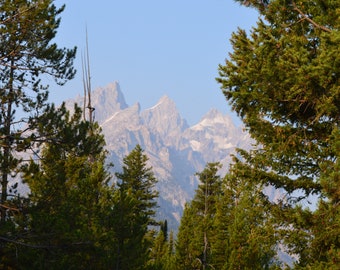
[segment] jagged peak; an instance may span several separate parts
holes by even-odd
[[[139,118],[141,107],[139,102],[138,102],[133,105],[124,109],[125,110],[121,110],[114,113],[101,124],[103,126],[107,125],[118,119],[130,118],[130,117],[135,115],[136,116]]]
[[[176,105],[175,102],[166,95],[163,95],[155,105],[145,110],[146,111],[150,111],[155,110],[161,108],[166,108],[173,107],[171,108],[176,109]]]
[[[210,126],[218,124],[222,124],[227,127],[235,126],[235,125],[232,119],[229,115],[225,115],[221,112],[218,110],[214,108],[212,108],[205,114],[197,124],[191,127],[191,129],[202,129],[204,125],[205,126]]]
[[[127,111],[129,109],[133,111],[137,111],[138,113],[139,114],[141,110],[141,106],[139,102],[136,102],[136,103],[131,106],[132,107],[127,108]]]
[[[97,102],[104,103],[117,103],[120,105],[120,109],[124,109],[128,107],[126,103],[125,98],[120,88],[119,82],[115,81],[108,84],[104,87],[100,87],[96,89],[92,92],[93,100]]]
[[[210,118],[223,117],[225,116],[221,113],[223,112],[221,112],[215,108],[213,108],[209,110],[203,117],[204,118]]]
[[[167,134],[168,137],[175,136],[175,134],[179,133],[188,128],[188,126],[185,119],[182,118],[176,107],[175,102],[166,95],[163,95],[159,100],[154,106],[141,112],[141,116],[143,123],[147,126],[152,130],[160,134]]]

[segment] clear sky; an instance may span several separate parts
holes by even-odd
[[[164,95],[168,95],[176,104],[182,116],[192,125],[198,122],[202,116],[212,108],[216,108],[224,113],[230,113],[229,106],[221,93],[220,86],[215,80],[218,75],[218,65],[224,62],[231,50],[231,46],[229,40],[232,32],[238,28],[249,29],[255,25],[258,15],[255,10],[243,7],[231,0],[85,0],[56,0],[55,5],[60,6],[66,3],[66,9],[61,15],[62,21],[55,41],[61,46],[69,47],[78,46],[78,53],[75,65],[78,71],[76,78],[61,88],[51,85],[50,96],[53,102],[59,103],[63,100],[75,97],[83,92],[81,68],[81,53],[85,51],[86,36],[85,31],[87,25],[89,40],[89,46],[93,89],[104,86],[113,81],[118,81],[129,106],[139,101],[143,110],[152,106]]]

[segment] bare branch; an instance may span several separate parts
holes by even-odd
[[[13,208],[13,207],[2,204],[0,204],[0,208],[2,208],[13,211],[20,212],[20,210],[16,208]]]
[[[85,110],[88,109],[89,111],[89,121],[91,124],[94,120],[93,114],[94,108],[92,107],[91,100],[91,79],[90,64],[88,40],[88,36],[87,27],[86,30],[86,51],[82,57],[82,65],[83,77],[84,97],[84,121],[86,118]],[[87,106],[86,104],[87,101]]]

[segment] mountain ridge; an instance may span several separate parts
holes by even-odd
[[[118,82],[113,82],[104,87],[100,87],[91,93],[92,101],[91,106],[95,108],[95,119],[101,126],[106,142],[106,148],[108,152],[108,162],[112,162],[115,166],[115,170],[120,169],[122,160],[137,144],[141,145],[149,159],[149,165],[153,167],[155,175],[159,181],[157,185],[159,192],[159,218],[168,220],[170,228],[176,229],[179,224],[180,218],[186,202],[191,200],[198,184],[198,180],[195,174],[203,169],[207,162],[220,162],[224,165],[220,173],[224,174],[228,169],[228,165],[231,160],[230,155],[234,153],[236,147],[248,148],[252,145],[249,135],[240,127],[236,126],[229,115],[225,115],[213,108],[204,115],[196,125],[189,126],[186,120],[179,113],[175,103],[166,95],[162,96],[156,104],[142,111],[139,102],[128,107]],[[84,100],[79,97],[66,101],[68,108],[76,102],[79,106],[83,106]]]

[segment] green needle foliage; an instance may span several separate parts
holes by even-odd
[[[315,266],[333,269],[339,262],[339,255],[340,244],[338,235],[339,205],[336,199],[338,192],[338,176],[335,172],[338,166],[339,152],[337,147],[340,119],[340,55],[339,51],[340,37],[339,29],[340,23],[340,1],[306,1],[280,0],[264,1],[250,0],[239,2],[258,9],[260,16],[256,26],[248,33],[240,29],[232,35],[231,42],[234,50],[224,64],[219,66],[220,76],[218,80],[228,101],[242,119],[247,129],[258,144],[256,150],[249,152],[239,151],[245,163],[238,164],[239,170],[244,171],[255,185],[260,184],[271,185],[277,188],[282,188],[286,194],[286,198],[276,205],[275,214],[281,233],[282,240],[290,251],[298,257],[296,267],[311,269]],[[297,203],[311,194],[318,195],[319,201],[315,211],[308,210]],[[331,231],[331,237],[326,237],[319,224]]]
[[[200,182],[194,198],[191,203],[186,205],[179,229],[178,236],[178,240],[176,246],[176,264],[182,269],[214,269],[212,266],[212,254],[211,247],[215,232],[213,228],[213,224],[216,213],[216,208],[218,199],[221,194],[221,186],[222,182],[221,177],[217,174],[221,166],[219,163],[208,163],[203,171],[197,174],[199,178]]]
[[[179,229],[176,245],[176,269],[272,269],[276,269],[280,266],[276,261],[276,239],[273,222],[270,213],[270,205],[262,192],[263,186],[254,187],[251,182],[238,171],[237,164],[233,165],[229,174],[223,179],[217,175],[220,163],[208,163],[205,169],[198,175],[201,182],[191,203],[186,205]]]
[[[110,178],[105,166],[105,160],[104,141],[98,126],[82,120],[82,113],[79,108],[75,107],[75,113],[71,116],[63,105],[58,110],[52,106],[47,108],[45,113],[40,117],[36,133],[45,138],[40,148],[39,159],[30,161],[24,169],[23,181],[27,184],[30,190],[28,207],[23,211],[22,215],[26,215],[24,222],[16,221],[17,226],[16,234],[6,239],[10,243],[15,243],[6,247],[7,253],[5,257],[12,257],[17,269],[78,269],[99,268],[107,266],[105,244],[107,242],[106,233],[112,229],[105,220],[112,215],[108,210],[112,205],[112,201],[108,195],[110,191],[108,184]]]
[[[14,152],[25,150],[31,146],[32,139],[23,127],[31,130],[36,129],[31,120],[38,115],[46,104],[48,93],[48,86],[44,78],[52,77],[58,84],[62,85],[68,80],[74,77],[73,61],[76,53],[76,48],[70,49],[60,48],[52,41],[56,35],[60,22],[59,16],[65,7],[58,8],[53,4],[53,0],[1,0],[0,5],[0,158],[1,212],[0,221],[3,225],[7,218],[8,211],[6,211],[9,176],[15,174],[20,160]]]
[[[263,186],[260,185],[256,186],[240,171],[237,162],[230,167],[230,171],[225,177],[223,181],[222,194],[216,204],[216,215],[214,221],[214,226],[215,236],[212,246],[215,269],[276,269],[278,266],[276,258],[276,245],[277,239],[275,235],[274,226],[267,197],[262,194]]]
[[[171,270],[175,269],[174,243],[174,238],[172,230],[168,238],[167,221],[166,219],[164,222],[160,222],[160,227],[159,231],[157,235],[154,239],[150,254],[150,258],[148,264],[148,269],[153,270]]]
[[[152,167],[147,166],[148,159],[140,145],[137,145],[123,160],[123,167],[121,173],[115,173],[118,179],[119,197],[116,210],[118,215],[117,232],[118,242],[116,250],[117,258],[115,269],[145,269],[148,259],[149,253],[153,240],[153,235],[148,226],[157,225],[154,219],[155,211],[157,204],[156,200],[158,193],[155,188],[157,181],[152,171]]]

